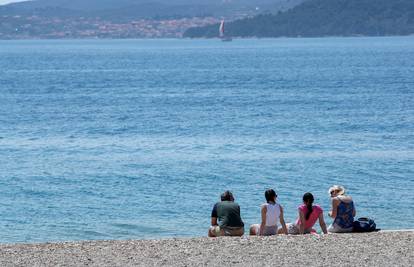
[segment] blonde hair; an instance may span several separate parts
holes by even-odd
[[[336,191],[338,191],[338,195],[344,195],[345,193],[345,188],[343,186],[337,185],[333,185],[333,186],[329,188],[328,193],[331,194],[331,192]]]

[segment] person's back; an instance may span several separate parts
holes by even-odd
[[[339,202],[337,206],[337,214],[335,218],[334,223],[342,228],[352,228],[353,226],[354,218],[353,214],[354,210],[354,205],[352,199],[348,198],[349,199],[341,199],[340,197],[336,197]]]
[[[250,235],[262,235],[266,236],[279,234],[278,232],[287,234],[286,224],[285,224],[283,216],[283,210],[282,206],[277,203],[276,200],[277,196],[276,192],[272,189],[265,190],[266,203],[261,205],[261,216],[262,220],[261,224],[255,224],[251,225],[250,230]],[[278,222],[280,222],[282,229],[278,229]]]
[[[277,203],[273,202],[275,203],[269,202],[271,203],[265,203],[261,206],[264,207],[266,207],[266,221],[265,226],[267,227],[271,227],[275,226],[276,227],[278,226],[278,222],[280,218],[280,216],[281,206]]]
[[[331,195],[332,205],[331,211],[329,214],[334,220],[332,224],[329,226],[328,231],[335,233],[341,233],[352,232],[354,219],[356,212],[353,200],[350,196],[345,195],[345,189],[341,186],[334,186],[329,189],[329,194]]]
[[[213,209],[212,217],[217,217],[219,222],[219,226],[222,227],[240,227],[244,226],[244,224],[241,219],[240,214],[240,208],[238,204],[232,201],[222,201],[217,203]]]
[[[221,196],[221,201],[215,204],[212,211],[211,218],[211,226],[208,233],[208,237],[215,237],[223,235],[230,236],[242,236],[244,233],[244,224],[241,218],[240,213],[240,206],[234,202],[233,194],[229,191],[225,191]]]
[[[312,211],[310,214],[308,219],[305,219],[304,227],[307,231],[307,229],[311,229],[315,224],[319,217],[319,215],[323,213],[323,212],[322,208],[318,205],[313,205],[312,207]],[[307,214],[309,211],[307,205],[303,204],[298,207],[298,208],[303,214]],[[297,226],[301,224],[301,221],[299,217],[296,222]]]
[[[317,232],[313,227],[318,220],[323,233],[326,234],[327,232],[326,225],[323,216],[323,212],[322,208],[318,205],[313,205],[314,199],[313,195],[309,191],[303,195],[303,203],[298,208],[298,218],[295,223],[289,224],[288,229],[288,234],[303,234]]]

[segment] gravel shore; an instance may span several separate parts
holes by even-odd
[[[201,265],[212,266],[324,266],[332,265],[343,266],[414,266],[414,231],[402,231],[400,232],[383,232],[359,234],[332,234],[318,237],[310,235],[302,236],[246,237],[239,238],[233,237],[150,240],[104,241],[96,241],[32,244],[8,244],[0,245],[0,266],[161,266],[197,266]]]

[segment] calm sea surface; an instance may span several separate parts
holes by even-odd
[[[205,236],[210,220],[211,209],[224,189],[232,190],[241,207],[245,225],[259,222],[264,190],[269,187],[276,188],[288,222],[296,219],[296,209],[304,192],[311,191],[320,205],[327,211],[329,204],[328,187],[333,184],[343,184],[353,196],[359,216],[372,216],[381,229],[414,228],[414,37],[389,38],[347,38],[236,40],[228,44],[215,40],[98,40],[64,41],[0,41],[0,242],[36,242],[66,240],[156,238],[179,236]]]

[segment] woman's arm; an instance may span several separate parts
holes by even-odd
[[[332,198],[332,208],[330,212],[328,214],[330,217],[335,218],[336,218],[337,214],[337,212],[338,200],[334,198],[333,200]]]
[[[354,218],[356,215],[356,211],[355,204],[353,204],[354,208],[353,209],[353,214],[352,214]]]
[[[301,223],[300,224],[299,228],[299,232],[301,235],[304,234],[305,228],[305,216],[301,210],[299,210],[299,218]]]
[[[283,214],[283,209],[281,205],[280,208],[280,222],[282,226],[283,232],[283,233],[287,235],[288,233],[286,225]]]
[[[214,226],[218,225],[217,220],[218,222],[217,206],[218,204],[216,203],[213,208],[211,215],[211,225]]]
[[[267,208],[264,204],[261,209],[261,222],[259,235],[263,235],[266,223],[266,218]]]
[[[322,211],[319,215],[319,223],[322,230],[324,234],[327,234],[328,233],[325,221],[324,220],[323,212]]]

